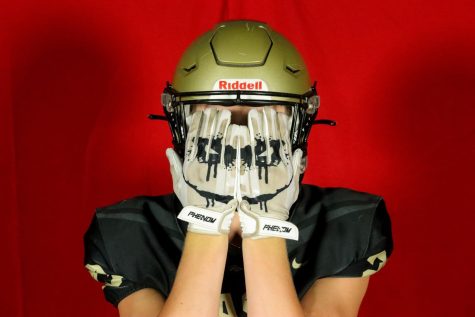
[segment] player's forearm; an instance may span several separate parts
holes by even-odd
[[[286,249],[285,240],[280,238],[266,238],[257,240],[247,239],[243,239],[243,254],[247,295],[248,311],[248,317],[255,317],[279,316],[283,317],[298,317],[303,316],[303,311],[297,296],[293,283],[288,262]]]
[[[177,316],[181,317],[183,316],[216,317],[219,307],[219,301],[228,245],[228,239],[226,235],[213,236],[189,232],[186,237],[185,244],[183,252],[172,289],[159,316],[162,317]]]

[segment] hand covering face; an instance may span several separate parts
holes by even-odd
[[[237,203],[235,199],[236,177],[235,157],[236,153],[236,145],[231,143],[237,140],[231,132],[236,129],[230,129],[231,114],[229,110],[221,110],[209,108],[202,111],[197,111],[192,115],[185,147],[185,153],[183,162],[173,149],[167,149],[166,153],[170,164],[174,191],[184,207],[177,218],[189,222],[188,231],[210,234],[223,234],[229,232],[231,222]]]
[[[229,232],[230,224],[237,204],[244,237],[260,238],[270,236],[298,240],[298,230],[296,226],[287,221],[291,207],[298,197],[299,187],[300,167],[303,152],[299,149],[292,154],[289,133],[289,118],[286,114],[277,112],[269,106],[258,109],[252,109],[248,115],[248,126],[231,125],[231,113],[225,109],[208,108],[203,111],[195,112],[191,118],[183,162],[171,148],[167,150],[174,186],[174,190],[184,207],[177,218],[189,222],[188,230],[201,233],[216,234]]]
[[[244,141],[244,147],[241,143],[239,155],[241,163],[239,175],[240,181],[240,195],[239,214],[244,236],[258,237],[269,236],[276,236],[291,239],[298,239],[298,230],[296,226],[286,221],[289,217],[289,212],[291,207],[297,199],[299,193],[300,167],[302,160],[302,151],[298,149],[292,153],[289,131],[290,118],[284,113],[277,112],[269,106],[262,109],[251,109],[248,114],[248,121],[249,139]]]

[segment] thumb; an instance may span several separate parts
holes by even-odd
[[[301,149],[296,149],[293,154],[292,157],[293,175],[293,177],[298,178],[300,177],[301,172],[301,168],[303,152]]]
[[[172,177],[174,183],[175,183],[179,180],[182,175],[182,161],[181,159],[175,151],[171,148],[167,148],[166,151],[166,155],[168,159],[170,166],[170,170]]]
[[[241,200],[239,203],[239,209],[244,212],[249,213],[250,211],[250,206],[249,202],[245,200]]]

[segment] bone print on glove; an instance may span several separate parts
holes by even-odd
[[[231,116],[230,110],[205,109],[204,111],[197,111],[192,116],[185,146],[185,155],[183,161],[172,148],[167,149],[166,154],[170,164],[174,191],[184,207],[177,217],[189,223],[188,230],[194,232],[208,234],[225,234],[229,232],[231,222],[238,202],[234,199],[236,184],[235,147],[231,143],[235,138],[228,132]]]
[[[298,228],[293,224],[285,220],[289,219],[289,210],[298,197],[299,191],[300,169],[302,158],[302,151],[298,148],[293,154],[289,134],[290,117],[283,113],[278,113],[270,107],[263,107],[263,109],[253,109],[249,111],[248,117],[249,139],[245,141],[246,145],[240,145],[241,151],[237,155],[241,162],[239,174],[240,192],[241,199],[238,209],[244,237],[260,238],[270,236],[274,236],[289,239],[298,240]]]

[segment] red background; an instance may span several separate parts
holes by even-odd
[[[317,79],[322,102],[321,117],[338,120],[337,128],[321,126],[314,130],[310,142],[310,165],[304,181],[325,186],[346,186],[383,195],[387,201],[394,227],[395,251],[386,268],[373,278],[360,316],[475,316],[474,230],[475,128],[475,4],[472,0],[432,1],[403,0],[396,2],[370,0],[272,1],[241,0],[171,1],[145,0],[129,1],[46,0],[1,3],[0,108],[0,199],[2,203],[0,228],[2,284],[0,302],[0,316],[115,316],[115,309],[103,300],[99,285],[90,278],[82,266],[82,236],[90,221],[94,207],[112,203],[133,195],[166,193],[172,189],[164,150],[171,144],[167,124],[147,121],[146,114],[161,112],[160,94],[166,80],[170,80],[180,54],[193,38],[223,19],[249,18],[265,21],[296,43],[306,60],[313,78]]]

